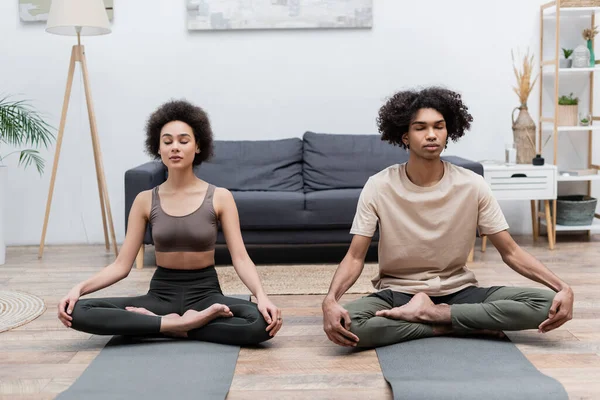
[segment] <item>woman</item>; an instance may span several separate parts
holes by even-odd
[[[150,117],[147,123],[146,149],[150,155],[161,159],[168,169],[168,179],[152,190],[142,192],[135,199],[130,212],[126,237],[117,260],[89,279],[77,284],[58,304],[58,317],[65,326],[93,334],[120,335],[151,335],[159,333],[198,340],[237,345],[253,345],[269,339],[277,333],[282,325],[281,312],[268,298],[263,289],[255,266],[246,251],[241,234],[237,209],[232,194],[226,189],[216,187],[196,177],[192,169],[212,155],[212,132],[208,117],[202,109],[184,101],[171,101],[158,108]],[[89,299],[79,300],[81,296],[91,293],[116,283],[128,275],[144,236],[148,221],[151,225],[158,267],[153,276],[148,293],[138,297]],[[214,250],[220,222],[236,272],[257,299],[257,304],[223,295],[214,265]]]

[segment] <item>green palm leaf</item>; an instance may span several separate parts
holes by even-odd
[[[13,147],[30,146],[37,148],[42,147],[47,148],[55,138],[51,131],[52,127],[45,122],[42,114],[37,111],[25,100],[14,101],[5,96],[0,99],[0,144],[6,144]],[[31,165],[35,165],[38,171],[41,175],[44,165],[44,161],[36,150],[24,150],[20,152],[19,165],[23,165],[26,168]],[[0,161],[3,159],[2,154],[0,154]]]
[[[39,173],[42,174],[45,164],[43,158],[39,154],[37,150],[28,149],[20,151],[19,161],[19,165],[21,165],[25,168],[33,164],[36,168]]]

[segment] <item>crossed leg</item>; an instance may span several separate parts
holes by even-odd
[[[469,303],[467,299],[461,298],[460,293],[455,296],[445,296],[449,304],[436,304],[426,295],[421,293],[414,296],[402,295],[401,299],[405,296],[407,300],[396,304],[388,299],[371,295],[345,305],[351,316],[351,331],[359,337],[358,347],[378,347],[410,340],[448,334],[496,333],[506,330],[536,329],[547,317],[555,293],[545,289],[502,287],[486,292],[480,302]]]
[[[230,311],[225,305],[213,304],[205,309],[199,311],[191,309],[182,315],[177,314],[176,301],[166,301],[149,293],[143,296],[131,297],[81,299],[76,303],[72,313],[73,320],[72,325],[73,329],[89,333],[101,335],[122,335],[133,336],[152,335],[161,333],[179,336],[188,331],[204,326],[216,318],[223,317],[230,315]]]

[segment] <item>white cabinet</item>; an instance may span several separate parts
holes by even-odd
[[[539,217],[544,217],[548,233],[549,248],[554,249],[554,238],[553,223],[550,212],[550,201],[555,202],[557,195],[557,169],[555,165],[547,164],[540,166],[536,166],[529,164],[516,164],[512,165],[502,164],[489,164],[483,163],[484,171],[484,178],[490,187],[496,200],[529,200],[531,205],[531,214],[534,240],[537,240],[539,229]],[[536,201],[544,201],[544,214],[538,214]],[[485,251],[486,241],[485,235],[482,240],[482,251]]]

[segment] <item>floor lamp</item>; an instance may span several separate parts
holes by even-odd
[[[103,35],[111,32],[110,26],[103,0],[52,0],[46,28],[47,32],[60,35],[77,36],[77,43],[72,49],[61,117],[58,134],[52,173],[38,257],[41,258],[43,254],[46,234],[55,181],[71,91],[75,66],[77,62],[81,65],[93,149],[104,231],[106,249],[110,250],[110,245],[107,227],[107,218],[114,248],[115,256],[118,252],[111,210],[103,166],[90,87],[87,65],[84,48],[81,44],[80,36]]]

